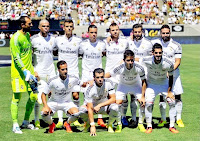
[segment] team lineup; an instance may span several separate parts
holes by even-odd
[[[160,97],[160,101],[159,105],[160,109],[161,117],[158,127],[162,127],[167,124],[166,115],[166,101],[169,106],[169,131],[176,133],[180,132],[175,127],[175,121],[179,127],[185,127],[181,118],[182,108],[181,94],[183,93],[179,70],[182,54],[182,48],[180,44],[173,40],[170,36],[170,27],[167,25],[163,25],[160,30],[161,37],[151,41],[143,36],[143,28],[141,24],[134,24],[132,30],[132,35],[128,38],[121,36],[119,27],[116,23],[112,23],[109,27],[110,36],[103,40],[97,39],[97,34],[98,28],[94,24],[88,27],[89,38],[84,40],[74,35],[73,36],[74,24],[72,20],[66,19],[63,26],[64,35],[55,37],[49,33],[50,25],[47,20],[40,20],[38,27],[41,32],[30,37],[29,33],[33,25],[29,17],[23,16],[19,19],[21,29],[14,34],[10,41],[10,48],[12,60],[11,67],[11,80],[13,95],[11,106],[11,114],[13,122],[13,132],[19,134],[23,133],[21,129],[25,128],[35,130],[40,129],[40,115],[45,123],[49,125],[48,133],[53,133],[55,128],[60,128],[65,127],[68,133],[73,132],[70,125],[81,126],[78,119],[84,120],[84,127],[83,132],[90,132],[90,136],[96,136],[96,129],[93,115],[98,114],[98,125],[107,129],[109,133],[122,132],[122,127],[138,128],[140,132],[150,133],[153,131],[152,124],[152,115],[155,98],[158,94]],[[18,107],[21,97],[24,92],[28,92],[29,96],[26,106],[24,120],[20,128],[18,121]],[[127,120],[126,116],[128,105],[128,93],[131,97],[130,101],[131,117],[131,121]],[[35,125],[29,123],[29,118],[34,108],[35,118]],[[82,57],[82,74],[80,78],[78,63],[78,57]],[[106,55],[106,63],[105,72],[102,68],[102,57]],[[58,56],[58,62],[55,70],[53,58],[54,54]],[[52,118],[56,112],[58,115],[58,124],[54,123]],[[81,91],[84,96],[83,105],[80,105],[80,101],[79,94]],[[103,115],[108,115],[109,119],[107,125],[103,120]],[[136,120],[136,114],[139,105],[139,121]],[[63,121],[63,114],[67,115],[67,121]],[[143,127],[146,120],[147,128]],[[43,105],[41,112],[40,105]],[[113,128],[115,122],[117,125]]]

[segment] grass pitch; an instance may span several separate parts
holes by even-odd
[[[21,135],[16,134],[12,133],[12,123],[10,111],[10,106],[12,95],[10,80],[10,67],[0,68],[0,92],[1,96],[0,101],[0,140],[4,141],[21,140],[37,141],[54,140],[67,140],[74,141],[72,140],[81,141],[85,140],[108,141],[120,141],[139,140],[144,141],[155,140],[170,140],[193,141],[200,140],[200,88],[199,90],[200,80],[199,74],[200,72],[200,50],[199,45],[182,45],[183,49],[183,55],[181,64],[180,69],[182,82],[184,90],[184,94],[182,95],[183,107],[182,119],[183,119],[186,128],[180,128],[176,126],[176,128],[180,131],[179,134],[174,134],[168,131],[168,126],[160,129],[156,128],[156,126],[160,118],[158,103],[158,96],[154,105],[153,120],[154,124],[155,124],[153,132],[150,134],[141,133],[137,128],[132,129],[127,127],[123,129],[121,133],[108,133],[106,129],[104,129],[97,127],[97,137],[90,137],[88,133],[83,133],[80,131],[84,128],[78,128],[72,127],[78,132],[70,133],[66,133],[65,129],[55,131],[53,134],[49,134],[45,133],[48,128],[43,128],[39,130],[32,131],[27,129],[23,129],[23,134]],[[25,105],[28,98],[28,94],[24,93],[20,102],[19,107],[19,116],[18,121],[20,125],[23,121],[25,109]],[[0,55],[5,55],[9,54],[8,48],[0,48]],[[131,116],[130,109],[128,109],[127,117]],[[35,118],[33,112],[30,119],[31,121]],[[83,97],[81,94],[81,104]],[[103,61],[105,65],[105,58],[104,57]],[[107,119],[105,115],[105,119]],[[56,115],[55,118],[56,121]]]

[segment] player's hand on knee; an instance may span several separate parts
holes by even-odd
[[[166,98],[169,98],[175,100],[175,98],[172,92],[171,91],[169,92],[168,93]]]
[[[143,108],[145,105],[145,97],[141,97],[141,99],[138,99],[138,101]]]
[[[92,125],[90,128],[90,136],[96,136],[96,130],[95,125]]]
[[[43,114],[45,115],[49,115],[53,112],[52,111],[49,106],[44,106],[42,109]]]

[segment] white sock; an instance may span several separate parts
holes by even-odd
[[[124,101],[123,102],[121,105],[121,115],[122,117],[126,117],[126,115],[128,107],[128,100]]]
[[[161,119],[164,121],[166,121],[166,102],[160,102],[159,104],[161,116]]]
[[[102,114],[98,114],[98,118],[103,118]]]
[[[136,121],[136,114],[137,108],[138,104],[137,106],[137,101],[134,99],[136,98],[132,99],[131,98],[130,109],[131,107],[132,120]]]
[[[176,100],[175,107],[177,113],[176,118],[176,120],[180,120],[181,119],[182,107],[182,101],[178,101],[178,103]]]
[[[62,110],[58,110],[57,112],[59,121],[57,122],[63,122],[63,111]]]
[[[36,100],[34,110],[35,117],[35,121],[39,121],[40,107],[40,105]]]
[[[141,124],[143,124],[144,119],[145,115],[145,108],[140,106],[139,111],[139,119],[138,123]]]

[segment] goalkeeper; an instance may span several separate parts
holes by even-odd
[[[11,79],[13,94],[11,105],[11,112],[13,123],[13,132],[18,134],[22,134],[22,132],[18,124],[18,105],[22,95],[22,93],[27,92],[28,92],[29,96],[29,98],[26,105],[26,110],[24,120],[21,127],[31,129],[35,129],[33,125],[29,123],[29,119],[34,106],[35,102],[37,99],[37,80],[34,76],[34,70],[32,64],[32,50],[31,46],[30,35],[29,33],[32,26],[32,22],[30,18],[26,16],[21,16],[19,20],[20,27],[21,29],[16,32],[12,37],[10,41],[10,48],[12,61],[11,66]]]

